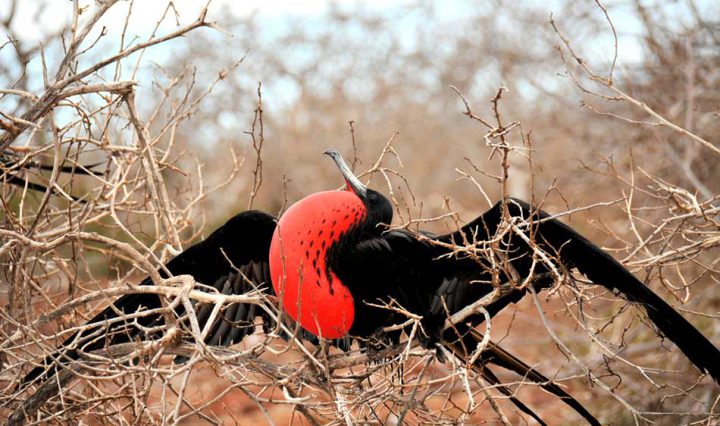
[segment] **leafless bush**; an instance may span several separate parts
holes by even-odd
[[[12,11],[2,23],[10,37],[1,48],[0,79],[0,143],[3,159],[1,199],[0,416],[7,416],[23,404],[34,422],[67,423],[83,419],[95,423],[263,422],[356,423],[468,423],[491,419],[516,424],[520,415],[472,370],[454,361],[438,363],[433,353],[409,342],[372,356],[354,348],[349,353],[256,334],[231,349],[181,343],[178,335],[202,336],[204,331],[191,317],[173,319],[172,306],[214,302],[219,310],[236,300],[255,303],[277,316],[274,302],[258,292],[231,298],[205,292],[188,277],[162,278],[156,270],[205,232],[205,215],[212,224],[249,205],[279,213],[290,202],[338,181],[317,158],[324,148],[340,145],[352,150],[357,169],[395,202],[397,228],[452,230],[502,196],[518,195],[571,220],[571,224],[611,248],[642,279],[685,314],[712,342],[718,342],[718,213],[717,132],[718,26],[690,0],[685,22],[672,26],[661,4],[577,5],[573,2],[550,23],[542,10],[529,7],[521,13],[499,0],[494,8],[475,8],[462,25],[435,23],[432,6],[413,5],[388,16],[361,9],[334,8],[321,31],[307,31],[300,22],[276,39],[261,38],[263,31],[253,19],[221,20],[219,29],[202,10],[190,20],[170,3],[149,34],[139,38],[123,29],[118,33],[102,31],[108,13],[123,10],[126,30],[142,5],[109,1],[86,7],[75,1],[70,26],[30,46],[15,34]],[[557,270],[553,290],[531,297],[480,327],[564,386],[602,420],[617,423],[654,421],[663,424],[717,422],[718,390],[709,380],[678,372],[690,369],[680,353],[663,350],[638,310],[565,271]],[[92,312],[122,294],[144,291],[165,294],[167,327],[161,339],[110,347],[92,354],[35,393],[16,386],[31,365],[84,323]],[[644,60],[629,66],[613,59],[626,34],[613,19],[615,10],[639,17]],[[503,375],[520,397],[561,421],[577,421],[575,416],[527,381]],[[418,14],[417,43],[409,48],[389,29],[407,12]],[[183,38],[185,54],[170,63],[149,65],[154,51]],[[609,61],[598,60],[583,50],[597,33],[605,36]],[[157,286],[143,289],[128,285],[149,274]],[[12,175],[28,178],[25,188],[9,184]],[[289,101],[278,100],[281,89],[295,93]],[[512,38],[510,29],[524,28],[526,37]],[[525,233],[517,223],[499,231]],[[543,81],[560,70],[567,79]],[[168,355],[182,356],[190,360],[176,365]],[[499,287],[478,309],[508,288]],[[32,182],[49,188],[44,193],[32,190]],[[541,261],[550,261],[553,253],[536,253]],[[476,246],[457,247],[478,256]],[[230,54],[224,46],[242,40]],[[37,169],[36,164],[52,166],[48,173]],[[224,197],[209,198],[221,186]],[[372,57],[346,54],[369,51]]]
[[[238,64],[220,72],[215,81],[195,82],[190,69],[152,80],[157,98],[139,107],[136,94],[143,56],[152,49],[204,27],[211,27],[204,8],[194,20],[166,32],[160,27],[177,18],[170,2],[153,30],[144,40],[134,39],[126,31],[135,11],[132,4],[119,6],[115,0],[92,6],[73,5],[71,25],[58,34],[50,34],[35,47],[27,47],[13,32],[21,24],[14,21],[19,2],[13,2],[3,25],[8,30],[9,40],[2,46],[4,58],[15,56],[16,61],[3,62],[2,77],[8,88],[0,90],[2,106],[0,145],[2,152],[2,221],[0,255],[2,260],[3,412],[20,402],[14,388],[23,374],[20,368],[40,350],[49,354],[68,333],[57,333],[46,325],[60,319],[60,329],[83,317],[106,285],[108,277],[115,275],[118,282],[127,282],[139,272],[150,274],[156,284],[162,283],[157,268],[177,253],[202,230],[202,220],[196,207],[213,188],[204,187],[200,165],[191,174],[177,168],[178,154],[174,149],[177,127],[195,112],[201,99]],[[116,12],[124,6],[126,11],[121,33],[108,35],[106,28],[117,15],[108,17],[110,9]],[[232,175],[239,165],[232,152],[228,152]],[[68,302],[89,292],[95,296],[76,303]],[[38,166],[51,162],[50,173],[42,174]],[[10,184],[25,174],[25,187]],[[107,47],[108,37],[116,37],[114,50]],[[36,191],[39,184],[47,188],[44,193]],[[107,296],[103,296],[100,304],[107,304]],[[50,315],[37,318],[42,311]]]

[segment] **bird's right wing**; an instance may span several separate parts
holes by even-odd
[[[188,274],[193,276],[196,282],[204,285],[198,288],[217,294],[232,295],[261,291],[272,295],[272,286],[269,280],[268,251],[275,225],[275,218],[260,211],[249,211],[238,214],[204,240],[190,247],[166,264],[166,269],[174,276]],[[164,330],[166,312],[158,294],[132,293],[121,297],[86,323],[85,327],[68,338],[58,350],[47,357],[25,377],[23,384],[38,378],[46,379],[53,376],[60,368],[90,352],[112,345],[143,339],[157,338]],[[264,318],[267,328],[272,327],[272,320],[259,305],[251,303],[234,303],[226,305],[217,315],[205,335],[205,342],[214,345],[231,345],[254,331],[254,322],[257,315]],[[215,304],[196,304],[194,306],[200,327],[204,329],[207,322],[211,317]],[[185,310],[181,305],[175,309],[175,314],[182,319],[181,323],[188,323]],[[146,278],[140,285],[152,285],[150,279]],[[161,275],[168,276],[162,269]]]
[[[214,303],[199,303],[194,306],[200,327],[208,326],[208,322],[212,319],[209,327],[205,333],[204,342],[209,345],[220,346],[230,346],[241,341],[246,336],[252,334],[255,330],[255,319],[258,317],[262,318],[262,325],[266,334],[270,332],[275,324],[274,318],[258,304],[250,303],[230,303],[213,319],[212,314],[216,307]],[[268,263],[264,261],[252,261],[239,267],[237,271],[222,277],[212,286],[219,294],[228,295],[245,295],[260,292],[266,295],[275,296],[274,290],[271,284]]]

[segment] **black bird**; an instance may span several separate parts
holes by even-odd
[[[531,275],[535,277],[526,287],[509,292],[486,307],[491,316],[523,297],[530,287],[537,292],[554,284],[553,268],[567,270],[575,267],[594,282],[643,307],[658,330],[675,343],[697,368],[720,382],[720,352],[698,330],[608,254],[562,222],[518,199],[505,199],[456,232],[444,235],[417,234],[404,230],[386,230],[394,212],[387,198],[362,184],[350,170],[338,152],[331,150],[325,152],[336,162],[347,184],[347,191],[329,191],[312,194],[290,207],[278,220],[268,214],[254,210],[238,214],[204,240],[184,251],[165,266],[172,275],[186,274],[224,294],[240,294],[257,288],[278,296],[282,309],[305,330],[305,336],[332,339],[341,347],[348,335],[370,350],[380,344],[398,342],[403,330],[385,331],[386,327],[408,321],[404,311],[421,317],[417,340],[428,349],[443,346],[465,363],[484,336],[472,328],[484,320],[484,315],[474,314],[448,328],[447,319],[491,292],[493,282],[523,281]],[[161,307],[160,299],[155,295],[133,294],[122,297],[90,321],[99,327],[68,338],[63,347],[28,374],[25,380],[46,379],[85,352],[144,336],[142,329],[164,322],[161,315],[140,316],[136,324],[123,322],[117,313],[129,314]],[[544,425],[541,419],[501,384],[487,365],[495,364],[536,382],[577,411],[591,424],[600,424],[583,406],[544,376],[491,342],[472,366],[524,411]],[[225,310],[206,337],[207,344],[231,345],[254,331],[254,317],[263,316],[265,329],[273,328],[272,319],[254,304],[233,304]],[[505,255],[495,263],[510,265],[501,271],[480,254],[453,249],[471,243],[486,249],[495,241],[495,255]],[[539,248],[557,263],[533,262],[533,253]],[[200,305],[197,310],[201,326],[208,320],[212,306]],[[507,219],[515,221],[515,232],[498,235]],[[151,284],[149,277],[141,284]]]

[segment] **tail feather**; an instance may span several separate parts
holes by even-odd
[[[509,397],[511,401],[522,411],[531,416],[540,424],[545,424],[537,415],[514,396],[514,392],[507,387],[501,384],[493,372],[489,370],[487,364],[494,364],[513,372],[537,384],[546,391],[555,396],[583,417],[589,424],[598,426],[601,424],[582,404],[545,376],[496,344],[491,342],[485,350],[471,367],[483,376],[486,380],[495,385],[500,392]],[[468,361],[469,355],[483,339],[483,334],[469,327],[458,323],[455,330],[462,336],[457,335],[455,331],[446,332],[444,344],[459,359],[464,362]]]
[[[511,389],[501,383],[497,376],[486,366],[483,366],[479,372],[486,381],[493,385],[515,405],[519,409],[533,418],[542,426],[547,426],[547,424],[533,411],[517,398]]]

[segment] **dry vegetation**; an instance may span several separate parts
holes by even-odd
[[[162,280],[156,268],[237,212],[253,206],[276,214],[304,195],[341,184],[334,167],[319,154],[329,146],[343,150],[374,187],[390,195],[396,205],[396,225],[443,231],[474,217],[504,194],[525,198],[553,212],[609,251],[698,327],[715,345],[720,344],[719,248],[720,244],[720,131],[720,24],[717,6],[692,2],[559,2],[553,17],[536,5],[497,0],[480,6],[461,4],[468,12],[447,20],[432,2],[412,3],[378,13],[363,7],[334,7],[320,18],[264,21],[256,17],[239,18],[215,4],[206,12],[179,10],[170,2],[153,28],[133,29],[144,4],[118,1],[67,3],[68,25],[33,42],[22,39],[15,0],[0,15],[7,36],[0,41],[0,180],[0,419],[24,404],[33,421],[55,424],[216,423],[338,424],[523,422],[516,409],[461,364],[437,362],[432,353],[412,345],[389,349],[381,361],[370,362],[366,355],[274,339],[259,332],[231,349],[179,344],[171,332],[163,339],[108,348],[36,393],[15,387],[30,367],[117,295],[140,291],[131,285],[149,274],[171,304],[195,301],[224,304],[234,301],[191,290],[194,283],[184,278]],[[558,382],[606,423],[718,424],[718,385],[700,376],[671,344],[665,345],[644,322],[642,311],[575,278],[575,287],[561,282],[551,291],[511,307],[492,320],[491,337]],[[578,417],[536,387],[508,376],[519,396],[554,424],[576,423]],[[9,184],[14,175],[53,189],[43,192]],[[633,60],[617,59],[616,49],[629,45],[641,49]],[[253,293],[244,297],[274,312],[272,301]],[[171,354],[188,356],[186,364],[173,364]],[[186,333],[197,335],[204,331],[192,326]]]

